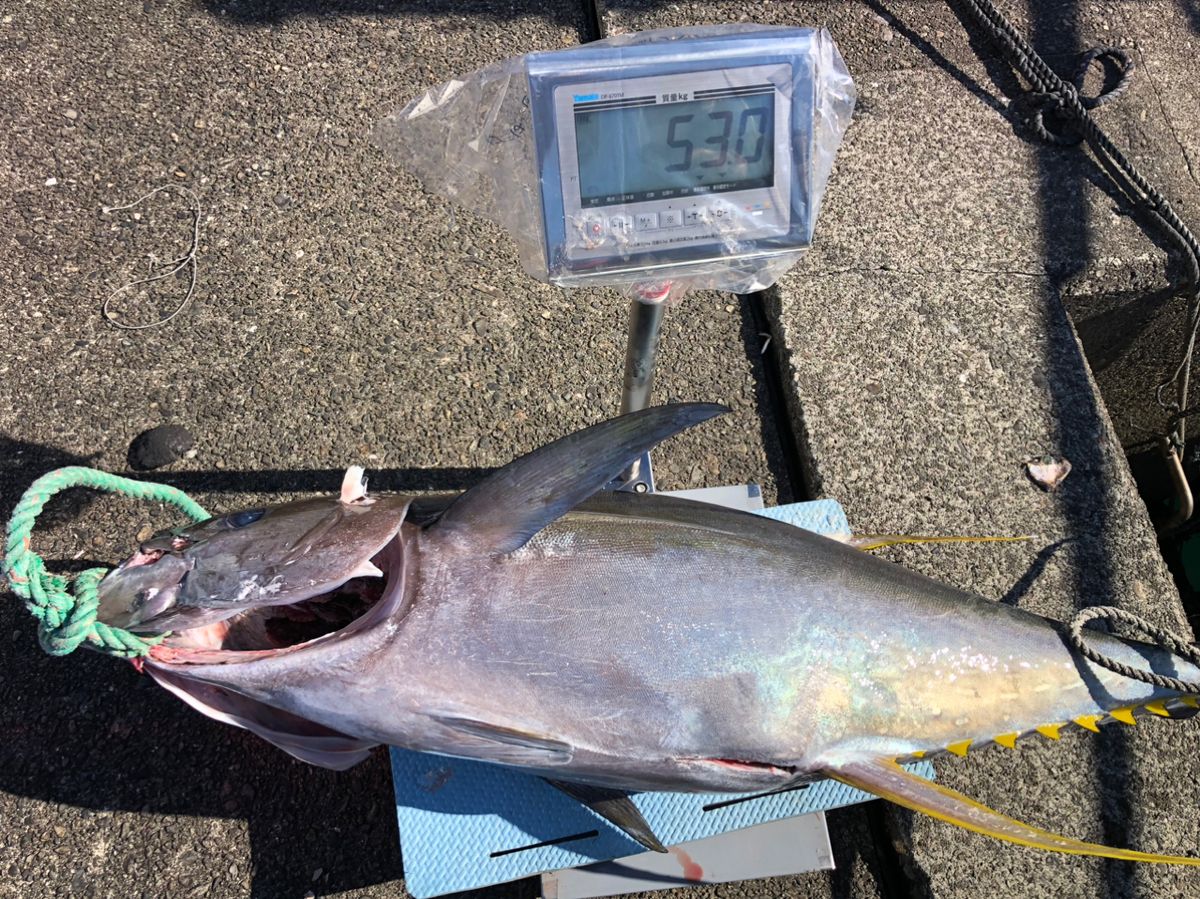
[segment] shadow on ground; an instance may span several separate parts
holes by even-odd
[[[1179,6],[1188,18],[1191,28],[1198,33],[1200,33],[1200,3],[1195,0],[1177,0]]]

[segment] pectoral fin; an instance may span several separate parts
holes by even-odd
[[[1200,858],[1160,855],[1109,847],[1077,840],[1039,829],[1001,814],[957,792],[916,775],[888,759],[873,759],[841,765],[827,772],[832,778],[900,805],[970,830],[1020,845],[1061,853],[1094,856],[1131,861],[1200,866]]]
[[[310,764],[340,771],[345,770],[366,759],[377,743],[344,734],[317,723],[226,689],[175,673],[154,664],[146,669],[160,685],[200,712],[218,721],[248,730],[300,760]]]
[[[429,535],[449,540],[469,549],[492,554],[507,554],[519,549],[537,532],[605,486],[631,462],[673,434],[727,411],[727,407],[713,404],[688,403],[654,407],[608,420],[553,442],[501,468],[453,502],[439,520],[430,527]]]
[[[574,756],[571,745],[548,736],[517,728],[494,724],[475,719],[449,715],[437,715],[432,719],[454,731],[461,746],[463,755],[506,764],[535,767],[568,764]],[[447,754],[455,754],[452,749],[446,749]]]
[[[959,535],[941,536],[914,535],[864,534],[862,535],[853,535],[843,538],[848,545],[861,550],[870,551],[892,545],[932,543],[977,543],[1000,542],[1020,542],[1032,539],[1028,536],[963,536]]]
[[[667,851],[626,792],[600,787],[559,781],[543,778],[549,784],[582,804],[621,830],[627,835],[649,850],[662,853]]]

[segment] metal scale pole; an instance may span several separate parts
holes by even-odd
[[[630,320],[620,410],[622,414],[647,408],[652,388],[657,351],[662,322],[671,288],[670,282],[636,286],[635,296],[630,306]],[[619,489],[641,493],[654,492],[653,473],[649,453],[645,453],[618,477]]]

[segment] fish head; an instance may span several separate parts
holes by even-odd
[[[376,741],[330,725],[345,701],[327,674],[331,670],[360,670],[362,661],[396,632],[389,624],[404,618],[416,592],[408,573],[414,562],[422,524],[436,519],[448,500],[394,496],[366,497],[364,489],[342,495],[244,510],[164,533],[142,543],[135,554],[101,583],[99,619],[137,632],[161,634],[144,659],[145,672],[192,707],[221,722],[248,729],[304,761],[340,770],[361,761]],[[309,714],[302,699],[310,694],[327,696],[335,691],[324,712]]]
[[[349,502],[343,497],[328,497],[242,510],[156,535],[141,544],[135,553],[105,577],[99,587],[98,620],[137,633],[159,633],[207,627],[259,609],[287,609],[335,595],[350,583],[363,594],[362,582],[387,579],[379,563],[403,564],[394,558],[403,549],[387,550],[399,535],[411,499],[401,496],[366,497],[365,493]]]

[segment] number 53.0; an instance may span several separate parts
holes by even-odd
[[[765,126],[768,110],[764,107],[744,109],[738,119],[737,136],[734,149],[737,156],[746,164],[752,164],[761,160],[765,148],[766,130]],[[695,119],[694,113],[671,117],[668,124],[667,143],[670,148],[683,150],[682,160],[665,167],[667,172],[688,171],[693,165],[694,142],[678,135],[678,129]],[[700,163],[701,167],[714,168],[726,165],[728,160],[730,140],[733,129],[733,112],[725,110],[708,113],[709,121],[722,123],[720,132],[705,139],[706,144],[720,146],[716,157]],[[751,153],[745,155],[745,137],[752,120],[756,122],[757,139]]]

